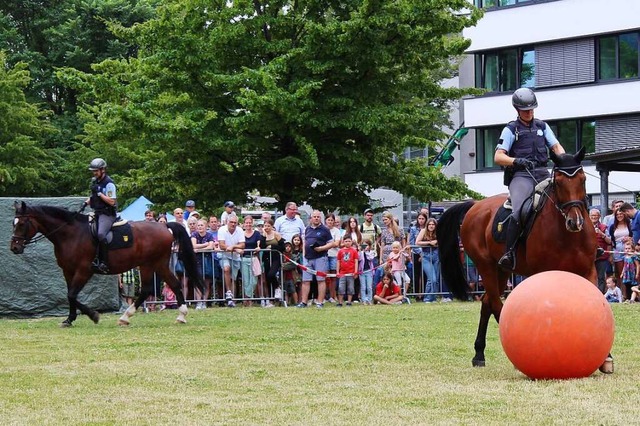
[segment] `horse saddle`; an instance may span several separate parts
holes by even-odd
[[[112,226],[111,230],[107,235],[108,249],[112,250],[124,248],[128,248],[133,246],[133,234],[131,226],[127,220],[123,220],[119,216]],[[91,234],[95,241],[97,241],[97,223],[93,212],[89,214],[89,225],[91,230]]]
[[[523,226],[523,231],[519,239],[524,239],[528,236],[530,232],[538,212],[542,209],[547,198],[543,196],[551,182],[551,177],[542,181],[536,185],[532,194],[525,200],[521,209],[519,221]],[[492,235],[495,241],[501,243],[506,241],[506,233],[508,225],[508,221],[512,220],[512,210],[511,199],[507,198],[503,205],[499,207],[494,219],[492,226]]]

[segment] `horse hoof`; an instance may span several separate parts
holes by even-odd
[[[126,326],[130,325],[130,322],[127,320],[119,319],[117,324],[120,326]]]
[[[91,316],[91,320],[96,324],[98,324],[99,323],[100,315],[98,312],[96,312]]]
[[[613,358],[611,357],[607,357],[603,363],[599,368],[599,371],[605,374],[612,374],[614,371],[614,365]]]
[[[186,324],[187,322],[185,318],[177,318],[176,321],[176,323]]]
[[[485,360],[474,360],[476,359],[472,360],[472,366],[475,367],[485,367]]]
[[[65,320],[60,324],[60,328],[68,328],[72,326],[72,323],[69,321]]]

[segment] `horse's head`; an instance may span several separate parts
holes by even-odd
[[[24,252],[25,245],[35,236],[38,231],[37,225],[31,220],[29,213],[29,207],[23,202],[16,201],[14,204],[15,212],[15,216],[13,224],[13,234],[11,238],[10,248],[13,253],[20,254]]]
[[[560,211],[565,219],[565,225],[567,230],[571,232],[578,232],[583,229],[584,221],[584,214],[587,208],[586,199],[586,177],[581,164],[585,154],[583,146],[575,155],[567,154],[556,155],[552,150],[550,156],[554,164],[553,173],[554,190],[556,195],[556,206]]]

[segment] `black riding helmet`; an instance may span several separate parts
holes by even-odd
[[[531,110],[538,107],[538,104],[535,93],[529,88],[520,88],[515,91],[512,96],[512,104],[516,109],[524,111]]]
[[[91,162],[88,168],[88,170],[93,171],[103,169],[107,167],[107,164],[105,160],[101,158],[96,158],[91,161]]]

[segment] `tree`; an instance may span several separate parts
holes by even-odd
[[[46,195],[68,195],[86,189],[86,177],[78,174],[78,167],[86,168],[87,158],[97,155],[78,143],[78,135],[84,131],[77,117],[77,93],[73,88],[63,85],[56,76],[56,69],[63,67],[71,67],[86,72],[91,72],[91,65],[109,58],[126,58],[136,53],[135,47],[116,37],[108,30],[107,22],[118,22],[124,25],[129,25],[149,19],[153,14],[157,0],[3,0],[0,4],[0,50],[5,50],[7,65],[13,66],[19,63],[27,65],[31,78],[24,90],[27,100],[35,105],[45,105],[52,113],[47,118],[56,131],[43,134],[42,146],[60,159],[48,169],[57,185],[48,185]],[[44,188],[38,188],[39,192],[43,193]]]
[[[432,146],[446,135],[440,130],[447,122],[451,103],[471,91],[442,87],[439,83],[455,73],[456,59],[470,44],[457,33],[476,22],[481,13],[464,0],[308,0],[252,1],[171,0],[158,9],[156,18],[129,28],[113,25],[114,32],[139,47],[137,59],[108,60],[94,66],[94,74],[66,70],[65,82],[83,93],[86,143],[113,160],[125,191],[144,192],[160,203],[193,197],[218,206],[225,199],[239,200],[252,191],[276,197],[280,207],[289,200],[306,201],[317,208],[357,211],[368,205],[368,191],[382,186],[400,190],[407,195],[433,200],[470,194],[459,180],[446,178],[436,169],[430,169],[422,162],[402,158],[404,148]],[[469,14],[454,13],[470,7]]]
[[[45,111],[40,110],[26,100],[24,89],[29,84],[30,78],[26,64],[20,63],[12,68],[7,67],[4,53],[0,52],[0,190],[6,196],[37,196],[46,194],[53,186],[51,169],[57,158],[41,146],[44,136],[54,130],[47,121],[48,115]]]

